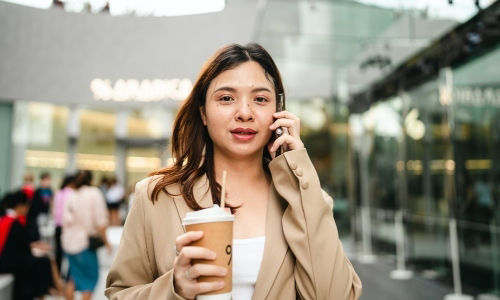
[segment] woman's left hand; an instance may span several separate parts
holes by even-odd
[[[293,150],[303,149],[304,145],[300,138],[300,119],[293,114],[287,111],[273,113],[273,117],[276,119],[273,124],[271,124],[269,128],[273,131],[280,127],[282,128],[284,132],[280,137],[268,144],[268,149],[273,159],[276,155],[276,151],[283,145],[284,151]]]

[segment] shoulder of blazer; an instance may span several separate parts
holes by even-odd
[[[162,177],[161,175],[156,175],[144,179],[137,183],[135,193],[137,199],[143,202],[146,207],[156,205],[160,202],[168,201],[175,204],[176,210],[180,218],[183,218],[187,212],[192,210],[187,204],[183,198],[181,192],[181,184],[179,183],[172,184],[166,187],[166,190],[158,194],[158,202],[153,203],[151,200],[151,195],[155,186]],[[213,205],[211,194],[210,192],[208,180],[206,176],[203,176],[197,179],[193,187],[193,196],[201,207],[209,207]]]
[[[153,176],[147,177],[141,180],[137,183],[135,188],[135,192],[134,192],[136,196],[145,197],[151,202],[151,197],[153,190],[156,185],[163,177],[163,175],[155,175]],[[162,194],[171,198],[173,198],[180,194],[180,184],[176,183],[175,184],[171,184],[164,189],[166,190],[159,194],[159,196]],[[168,192],[170,195],[167,194],[167,190]]]

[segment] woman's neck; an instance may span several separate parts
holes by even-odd
[[[257,155],[253,157],[244,159],[234,159],[221,155],[217,155],[215,152],[214,157],[214,164],[217,182],[221,184],[222,182],[222,172],[227,170],[227,175],[226,184],[233,188],[254,186],[268,181],[264,168],[263,169],[262,155]]]

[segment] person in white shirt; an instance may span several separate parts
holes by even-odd
[[[119,215],[119,209],[124,199],[125,194],[123,186],[118,182],[116,178],[110,178],[110,185],[107,191],[105,196],[109,213],[110,225],[115,226],[120,226],[122,222]]]

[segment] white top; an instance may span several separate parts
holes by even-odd
[[[106,193],[106,198],[107,202],[111,204],[113,203],[117,203],[121,201],[124,198],[125,194],[124,188],[119,184],[118,183],[111,186]]]
[[[61,239],[63,251],[72,254],[78,253],[84,250],[88,247],[88,235],[97,235],[99,227],[104,227],[108,225],[108,216],[105,202],[99,189],[95,187],[87,186],[83,186],[70,195],[64,204],[63,217],[63,229]]]
[[[255,285],[260,268],[263,256],[265,240],[265,236],[246,239],[233,239],[233,257],[232,300],[250,300],[253,294]]]

